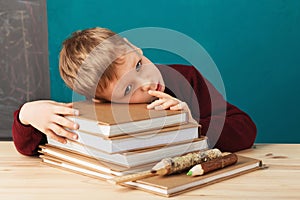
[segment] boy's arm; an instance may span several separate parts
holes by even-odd
[[[217,105],[213,108],[217,109],[213,112],[209,111],[211,109],[204,108],[201,117],[199,123],[202,127],[201,132],[202,135],[207,135],[210,140],[211,145],[223,151],[229,151],[233,152],[248,148],[249,148],[253,145],[256,133],[256,127],[252,120],[247,114],[236,107],[223,100],[219,93],[218,94]],[[191,123],[197,123],[191,115],[190,109],[186,103],[179,100],[165,93],[158,91],[149,91],[149,94],[159,98],[159,99],[153,102],[147,106],[148,109],[165,110],[163,109],[180,110],[186,110],[190,114],[189,118]],[[214,92],[212,93],[218,92],[213,88]],[[203,101],[208,96],[202,98]],[[217,95],[213,95],[215,99]],[[225,107],[221,108],[222,104]]]
[[[248,115],[243,111],[227,102],[212,84],[202,76],[198,70],[194,66],[178,65],[170,65],[170,67],[178,72],[183,76],[185,80],[183,80],[174,73],[167,67],[163,66],[159,68],[163,73],[166,84],[173,87],[170,88],[177,98],[187,103],[191,111],[193,117],[198,121],[201,126],[201,135],[207,135],[212,145],[224,151],[229,151],[233,152],[248,148],[252,146],[255,140],[256,134],[256,126]],[[183,81],[187,81],[189,85],[180,83]],[[192,87],[192,92],[190,87]],[[190,93],[194,92],[194,94]]]
[[[79,114],[78,110],[71,108],[73,107],[72,103],[66,104],[52,101],[42,100],[25,103],[19,110],[14,113],[14,121],[12,129],[13,140],[17,150],[22,154],[27,155],[33,155],[37,154],[38,145],[46,142],[46,135],[57,141],[62,143],[66,143],[66,138],[73,139],[77,139],[78,136],[70,130],[74,130],[79,128],[78,124],[71,121],[64,116],[69,115],[77,115]]]
[[[214,125],[218,126],[220,124],[224,123],[221,134],[215,134],[220,137],[215,142],[215,147],[220,149],[223,151],[229,151],[233,152],[249,148],[252,146],[255,140],[257,131],[256,126],[248,114],[247,114],[235,106],[227,102],[223,97],[217,90],[209,81],[202,77],[198,70],[194,68],[195,72],[193,73],[197,76],[193,76],[194,90],[198,98],[200,109],[200,118],[199,122],[202,126],[202,134],[206,135],[208,128],[213,129],[208,131],[213,134],[214,128],[218,131],[220,127],[214,127]],[[222,112],[226,110],[226,113]],[[212,107],[212,102],[214,104]],[[214,109],[212,112],[212,108]]]
[[[250,148],[253,144],[255,140],[256,136],[256,126],[250,117],[245,113],[236,107],[228,103],[227,102],[226,117],[224,122],[223,116],[213,115],[210,117],[200,119],[200,123],[202,126],[202,134],[206,135],[210,123],[213,119],[215,125],[216,124],[220,123],[220,124],[224,123],[221,134],[216,142],[215,147],[220,149],[223,151],[227,151],[234,152],[245,149]],[[214,127],[209,127],[211,132],[214,132]]]
[[[14,112],[14,119],[12,127],[12,135],[14,143],[15,146],[18,152],[24,155],[33,156],[31,155],[36,155],[38,150],[38,145],[43,144],[45,144],[47,140],[45,135],[30,125],[23,125],[19,120],[19,115],[20,109]]]

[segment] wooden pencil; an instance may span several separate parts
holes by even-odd
[[[181,172],[188,169],[196,164],[204,162],[206,162],[215,158],[220,157],[222,156],[222,152],[220,150],[216,149],[210,149],[208,150],[191,153],[189,153],[185,155],[172,158],[167,158],[163,159],[158,163],[149,171],[140,172],[135,174],[131,174],[123,176],[113,178],[108,180],[108,182],[116,184],[119,184],[125,182],[131,181],[135,181],[140,179],[158,175],[162,176],[171,174]]]
[[[197,176],[202,175],[215,170],[223,168],[227,166],[232,165],[236,163],[238,159],[237,155],[233,153],[231,153],[224,156],[210,160],[210,161],[195,165],[195,166],[191,168],[187,174],[187,175],[192,176]]]

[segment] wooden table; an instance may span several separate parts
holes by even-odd
[[[53,199],[57,200],[62,199],[82,200],[85,199],[100,199],[104,200],[111,199],[115,200],[132,199],[140,199],[144,200],[151,199],[168,199],[141,191],[113,185],[103,181],[54,168],[42,164],[40,158],[22,156],[16,151],[12,142],[0,142],[0,199],[23,199],[38,200]],[[256,144],[254,148],[239,152],[242,155],[260,159],[270,167],[267,169],[259,170],[199,189],[170,198],[171,199],[203,199],[207,200],[212,199],[253,199],[257,200],[266,199],[300,199],[300,144]]]

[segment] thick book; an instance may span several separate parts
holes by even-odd
[[[116,153],[129,151],[147,148],[174,143],[185,141],[190,141],[198,138],[199,133],[198,129],[198,125],[191,123],[183,124],[179,126],[166,127],[158,130],[153,130],[142,132],[142,133],[118,136],[110,138],[103,137],[99,135],[91,133],[79,131],[75,132],[78,134],[78,138],[77,142],[96,149],[109,153]],[[50,145],[52,140],[49,140]]]
[[[119,135],[132,134],[145,131],[151,130],[155,130],[160,129],[164,127],[187,123],[188,121],[188,113],[185,111],[161,110],[146,109],[147,104],[129,104],[107,103],[96,103],[89,101],[81,101],[79,102],[74,102],[73,107],[79,110],[80,114],[79,116],[68,116],[69,119],[78,123],[80,127],[79,130],[84,132],[88,132],[97,134],[101,134],[106,137],[111,137]]]
[[[168,197],[199,188],[203,187],[207,185],[211,184],[235,177],[255,170],[261,168],[262,164],[261,160],[250,158],[248,157],[238,156],[238,160],[236,164],[200,176],[191,177],[186,175],[186,172],[179,174],[172,175],[168,176],[158,176],[142,179],[135,182],[127,182],[123,185],[139,189],[156,194]]]
[[[238,160],[236,164],[199,176],[193,177],[187,176],[185,172],[179,174],[175,174],[167,176],[156,176],[142,179],[135,181],[126,182],[122,184],[124,186],[145,191],[154,194],[167,197],[178,195],[182,193],[201,188],[202,187],[219,182],[254,171],[258,169],[262,166],[261,160],[256,159],[248,157],[240,156],[238,154]],[[63,160],[55,159],[57,160],[47,160],[42,160],[45,164],[65,170],[74,172],[79,174],[84,175],[103,180],[107,180],[116,176],[110,174],[104,173],[84,167],[71,162],[67,162]]]
[[[151,148],[147,148],[138,150],[128,151],[127,152],[110,154],[74,141],[68,140],[66,144],[60,143],[50,138],[48,139],[48,143],[46,146],[51,145],[49,146],[54,146],[59,148],[69,150],[93,157],[100,160],[122,166],[127,167],[132,167],[142,165],[160,160],[166,157],[172,157],[199,150],[208,149],[208,144],[207,137],[201,137],[192,141],[188,141],[158,146]]]
[[[41,153],[40,157],[42,158],[43,162],[50,163],[57,162],[63,164],[64,162],[64,165],[72,163],[85,168],[96,171],[97,172],[118,176],[135,173],[147,170],[149,170],[157,163],[155,162],[146,164],[135,167],[128,168],[128,167],[121,166],[106,162],[102,160],[96,159],[90,156],[89,156],[63,149],[52,146],[46,145],[41,145],[39,146],[40,148],[39,153]]]
[[[84,167],[75,163],[70,162],[56,158],[48,156],[45,156],[41,155],[42,162],[47,165],[61,169],[74,172],[75,173],[84,175],[103,180],[107,180],[113,177],[115,177],[111,174],[107,173],[93,169]]]

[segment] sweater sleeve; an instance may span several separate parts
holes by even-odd
[[[45,144],[47,140],[45,134],[42,133],[33,127],[29,125],[23,125],[19,120],[19,115],[20,109],[14,112],[14,119],[12,127],[12,135],[14,143],[15,146],[18,152],[24,155],[32,156],[33,155],[37,155],[38,153],[38,146],[41,144]]]
[[[193,82],[198,84],[194,84],[194,90],[198,98],[200,106],[200,118],[199,122],[202,126],[202,134],[206,135],[208,133],[208,128],[212,130],[209,131],[211,137],[214,142],[214,147],[218,148],[223,151],[229,151],[234,152],[245,149],[250,148],[253,144],[255,140],[256,136],[256,126],[250,117],[244,112],[235,106],[227,102],[223,97],[212,84],[201,75],[198,70],[194,68],[194,74],[197,76],[193,76]],[[223,127],[218,127],[222,125],[223,123]],[[219,133],[221,129],[221,133],[217,134]]]
[[[199,123],[202,125],[202,135],[207,135],[208,127],[212,129],[211,132],[213,133],[216,128],[208,125],[212,122],[215,124],[221,123],[220,124],[224,123],[221,133],[216,135],[219,137],[214,145],[217,149],[218,148],[223,151],[227,151],[234,152],[245,149],[250,148],[253,144],[255,140],[256,136],[256,127],[254,123],[248,115],[236,107],[228,103],[227,104],[227,108],[224,122],[223,116],[213,115],[210,117],[202,118]]]
[[[184,89],[181,96],[185,102],[187,102],[191,110],[193,117],[198,120],[202,127],[201,130],[201,135],[207,135],[212,148],[213,146],[223,151],[235,152],[244,149],[250,148],[254,143],[256,136],[256,126],[250,117],[244,112],[235,106],[227,102],[212,84],[202,76],[196,68],[192,66],[173,65],[172,67],[184,75],[188,82],[189,82],[195,93],[195,99],[191,98],[184,98],[191,95],[186,95],[186,91]],[[196,110],[199,110],[200,114],[196,112],[192,112]],[[194,109],[198,106],[200,109]]]

